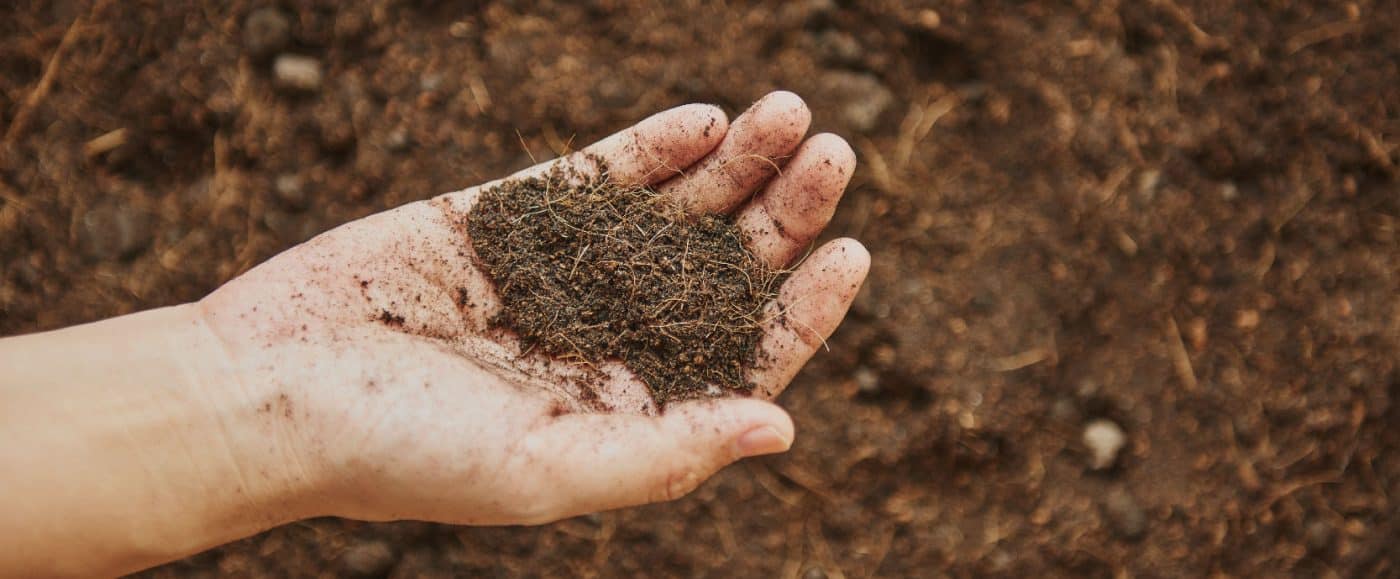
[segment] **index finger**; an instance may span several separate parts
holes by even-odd
[[[529,167],[508,177],[462,191],[447,194],[447,198],[457,209],[468,210],[479,192],[509,179],[523,179],[542,175],[560,165],[578,171],[582,177],[597,176],[605,164],[611,180],[626,185],[654,185],[681,173],[706,155],[721,142],[728,129],[728,118],[720,108],[705,104],[687,104],[657,113],[627,128],[569,155]]]

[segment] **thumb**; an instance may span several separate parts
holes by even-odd
[[[557,518],[680,498],[725,466],[741,458],[783,452],[789,448],[794,438],[794,426],[787,412],[772,403],[754,399],[729,399],[681,403],[669,407],[662,416],[590,414],[565,415],[530,437],[529,445],[552,456],[551,478],[555,483]]]

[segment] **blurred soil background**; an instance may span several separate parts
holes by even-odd
[[[207,2],[15,1],[0,7],[0,333],[33,332],[198,298],[261,260],[342,222],[505,174],[547,156],[605,135],[662,108],[696,100],[721,104],[733,115],[773,88],[799,91],[814,109],[814,128],[848,136],[862,165],[829,233],[862,238],[874,255],[873,271],[847,322],[784,397],[801,433],[791,454],[733,466],[683,501],[525,528],[478,528],[317,520],[285,527],[149,572],[148,576],[593,576],[626,577],[1233,576],[1400,577],[1400,2],[1024,1],[577,2]]]

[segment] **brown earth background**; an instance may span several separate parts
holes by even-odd
[[[797,90],[814,108],[814,128],[848,136],[862,164],[828,234],[860,237],[875,255],[871,276],[845,324],[784,397],[801,433],[791,454],[735,465],[678,503],[582,517],[538,528],[479,528],[318,520],[288,526],[150,572],[148,576],[594,576],[817,577],[1040,576],[1400,576],[1400,34],[1400,2],[1015,1],[581,2],[205,2],[16,1],[0,9],[0,334],[33,332],[198,298],[261,260],[344,221],[502,175],[575,144],[587,143],[660,109],[694,100],[721,104],[733,115],[770,89]],[[1112,469],[1094,471],[1080,433],[1094,419],[1113,420],[1128,438]],[[314,57],[325,73],[297,90],[279,88],[271,62],[279,53]]]

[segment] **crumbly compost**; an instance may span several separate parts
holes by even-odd
[[[753,391],[744,370],[756,360],[765,304],[774,299],[781,275],[748,250],[744,235],[729,216],[692,216],[651,188],[619,185],[605,175],[589,176],[558,168],[544,176],[509,180],[484,192],[466,222],[476,253],[495,282],[504,307],[491,324],[516,331],[527,351],[538,347],[548,354],[594,368],[606,359],[618,359],[646,384],[659,407],[680,400]]]

